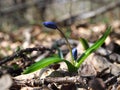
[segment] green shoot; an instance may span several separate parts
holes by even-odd
[[[54,63],[65,62],[67,64],[69,72],[70,71],[71,72],[76,70],[76,68],[69,62],[67,60],[61,59],[58,57],[48,57],[50,58],[46,58],[39,61],[35,63],[29,67],[25,70],[24,70],[23,74],[26,74],[31,73],[38,70],[42,68],[44,68]]]
[[[108,27],[106,31],[102,37],[96,42],[95,43],[95,44],[86,50],[85,53],[82,54],[80,58],[78,58],[76,65],[77,68],[81,67],[80,66],[89,55],[96,50],[102,45],[109,34],[111,30],[111,27]]]
[[[89,48],[89,44],[88,44],[87,40],[83,39],[85,38],[80,38],[80,41],[85,50],[87,50]]]
[[[57,27],[55,23],[51,22],[45,22],[44,25],[49,28],[56,29],[60,31],[67,43],[68,47],[69,48],[72,59],[72,62],[69,61],[64,59],[63,54],[61,50],[57,48],[58,50],[58,57],[57,55],[55,56],[46,58],[39,61],[35,63],[29,67],[25,70],[24,70],[23,74],[27,74],[33,72],[42,68],[44,68],[52,64],[61,62],[65,62],[68,68],[68,71],[71,72],[77,72],[77,70],[78,70],[80,66],[90,54],[99,48],[104,42],[107,37],[110,33],[111,29],[111,27],[108,27],[106,30],[106,31],[101,38],[97,41],[90,47],[89,46],[86,40],[82,38],[80,40],[83,46],[86,51],[77,59],[77,49],[75,48],[71,49],[70,42],[69,44],[68,40],[62,31]]]

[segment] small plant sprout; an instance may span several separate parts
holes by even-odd
[[[57,25],[55,24],[57,23],[51,22],[45,22],[43,23],[45,27],[58,30],[64,38],[66,41],[71,54],[71,56],[72,62],[68,62],[70,61],[64,59],[62,51],[59,49],[58,50],[58,55],[51,57],[45,58],[35,63],[29,67],[25,70],[24,70],[23,74],[27,74],[33,72],[42,68],[44,68],[54,63],[65,62],[68,68],[68,71],[71,72],[77,72],[77,70],[78,70],[80,66],[90,54],[99,48],[104,42],[107,37],[110,33],[111,29],[111,27],[107,27],[106,31],[105,32],[101,38],[96,41],[90,48],[88,44],[88,43],[85,39],[81,38],[80,40],[85,50],[85,51],[79,58],[77,55],[77,49],[75,48],[71,49],[70,42],[69,44],[68,40],[64,34],[61,29],[59,29]]]
[[[71,63],[74,64],[74,60],[72,54],[72,49],[69,42],[67,38],[63,32],[56,24],[57,23],[52,22],[48,21],[50,22],[44,22],[43,25],[48,28],[53,29],[54,29],[58,30],[66,41],[67,45],[71,55]]]

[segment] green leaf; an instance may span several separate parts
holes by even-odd
[[[85,50],[87,50],[89,48],[89,44],[88,44],[87,40],[83,39],[85,38],[80,38],[80,42],[81,42]]]
[[[57,57],[48,57],[50,58],[46,58],[39,61],[35,63],[29,67],[25,70],[24,70],[23,74],[27,74],[38,70],[42,68],[46,67],[51,64],[63,61],[59,58]]]
[[[57,51],[58,49],[58,55],[61,59],[65,58],[63,57],[63,53],[58,47]]]
[[[111,27],[108,27],[106,31],[100,39],[96,42],[95,43],[94,45],[93,45],[85,51],[86,52],[82,54],[80,58],[78,58],[77,62],[79,62],[75,64],[77,65],[75,65],[78,69],[80,66],[89,55],[96,50],[102,45],[109,34],[111,30]]]
[[[67,64],[69,72],[70,71],[75,71],[76,69],[71,63],[66,60],[61,59],[58,57],[48,57],[50,58],[46,58],[39,61],[35,63],[29,67],[25,70],[24,70],[23,74],[27,74],[38,70],[42,68],[44,68],[50,65],[51,64],[55,63],[64,62]]]
[[[63,60],[67,65],[69,73],[70,72],[77,72],[78,68],[77,68],[72,64],[68,61],[67,60]]]

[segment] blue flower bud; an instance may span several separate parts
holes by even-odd
[[[74,60],[77,60],[77,50],[78,49],[74,48],[72,49],[72,53]]]
[[[47,22],[43,22],[43,25],[48,28],[55,29],[57,29],[57,27],[56,23],[48,21]]]

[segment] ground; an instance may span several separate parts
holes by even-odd
[[[86,39],[90,44],[95,42],[98,38],[102,36],[108,26],[112,26],[112,30],[110,34],[107,38],[105,42],[100,49],[93,53],[87,58],[78,71],[78,73],[69,73],[64,63],[56,64],[50,66],[44,69],[35,72],[30,74],[24,75],[21,74],[25,68],[31,65],[36,61],[40,60],[40,59],[48,57],[56,53],[56,50],[54,49],[54,45],[58,44],[58,46],[64,53],[65,58],[69,60],[69,52],[62,37],[60,35],[58,31],[44,28],[42,25],[34,25],[18,28],[18,29],[14,31],[4,32],[4,30],[0,30],[0,66],[1,64],[0,73],[0,86],[2,85],[3,90],[7,90],[5,89],[10,88],[12,90],[19,90],[17,89],[26,90],[34,90],[32,89],[43,90],[74,90],[78,89],[79,90],[88,90],[86,89],[93,90],[120,90],[120,58],[119,60],[120,54],[119,50],[120,46],[120,21],[116,20],[109,23],[110,24],[102,23],[97,23],[93,24],[85,23],[74,24],[67,27],[62,27],[63,31],[68,37],[72,47],[76,47],[78,49],[78,53],[80,56],[82,52],[84,52],[80,42],[78,41],[81,37]],[[7,81],[8,84],[6,84],[6,79]],[[43,73],[41,72],[44,71]]]

